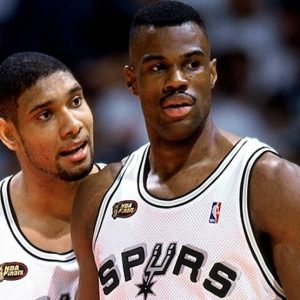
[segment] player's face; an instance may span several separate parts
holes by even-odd
[[[130,47],[131,68],[125,67],[124,72],[127,82],[132,88],[133,94],[139,95],[149,135],[153,137],[158,136],[163,139],[173,141],[185,139],[202,130],[207,121],[211,105],[211,92],[217,77],[215,60],[210,61],[210,47],[208,39],[198,26],[192,23],[186,23],[181,26],[163,27],[145,27],[140,30]]]
[[[93,164],[93,118],[89,107],[86,102],[80,85],[69,72],[63,72],[59,71],[47,77],[39,79],[36,84],[22,94],[18,100],[19,108],[18,106],[17,145],[15,149],[19,160],[24,170],[30,170],[39,174],[47,174],[68,181],[72,181],[81,178],[89,173]]]

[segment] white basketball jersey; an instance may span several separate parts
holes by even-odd
[[[9,184],[13,176],[9,176],[0,182],[0,281],[0,299],[7,300],[74,300],[78,285],[78,265],[73,251],[62,254],[44,251],[39,249],[31,244],[22,233],[16,221],[10,198],[9,189]],[[97,165],[100,170],[106,165],[101,163]]]
[[[149,194],[145,185],[145,181],[148,165],[149,144],[144,145],[130,156],[111,187],[106,194],[99,209],[93,240],[93,249],[99,277],[100,299],[136,299],[191,300],[196,299],[207,300],[222,298],[236,300],[256,300],[285,299],[283,291],[265,262],[252,232],[248,208],[249,179],[253,165],[262,154],[273,149],[255,139],[245,138],[238,142],[206,180],[189,193],[172,200],[160,199]]]

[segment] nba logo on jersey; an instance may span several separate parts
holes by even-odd
[[[219,219],[220,212],[221,206],[221,202],[213,202],[210,215],[209,222],[210,223],[212,223],[217,224]]]

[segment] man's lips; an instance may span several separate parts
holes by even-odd
[[[71,155],[79,151],[84,148],[87,144],[87,141],[85,141],[80,143],[74,144],[71,146],[62,150],[60,153],[61,156],[66,156]]]
[[[163,109],[172,108],[177,108],[182,107],[191,106],[194,104],[195,100],[191,95],[184,93],[174,93],[174,94],[164,97],[161,101],[161,106]]]
[[[184,117],[190,112],[195,101],[193,97],[185,93],[175,93],[164,98],[161,102],[161,106],[168,117],[175,118],[180,118]]]

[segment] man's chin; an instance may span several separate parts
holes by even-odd
[[[58,176],[61,180],[71,182],[80,180],[88,175],[91,171],[93,167],[93,163],[83,168],[81,168],[77,170],[60,170],[58,174]]]

